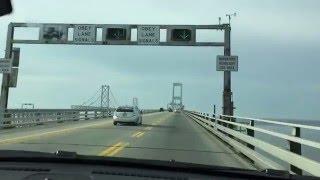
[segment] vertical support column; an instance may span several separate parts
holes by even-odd
[[[296,142],[290,141],[289,142],[290,151],[296,154],[301,155],[301,144]],[[292,131],[292,136],[301,138],[301,132],[299,127],[294,127]],[[295,166],[291,165],[290,166],[290,170],[295,173],[299,175],[302,175],[302,170],[299,168]]]
[[[108,118],[110,113],[111,115],[110,104],[110,87],[108,84],[107,89],[107,114]],[[105,111],[103,111],[103,117],[105,117]]]
[[[233,116],[233,108],[232,96],[231,85],[231,72],[229,71],[224,71],[224,81],[223,100],[223,114]],[[230,36],[231,28],[229,24],[225,29],[224,36],[224,43],[225,41],[224,50],[224,54],[225,56],[229,56],[231,55],[231,51]],[[232,124],[228,126],[231,128],[233,128]],[[232,121],[233,121],[233,119],[229,119]]]
[[[9,92],[9,88],[10,74],[3,73],[2,84],[1,88],[0,107],[0,111],[4,112],[3,113],[3,116],[1,117],[0,118],[4,118],[9,117],[11,116],[8,114],[7,115],[8,98]],[[7,37],[6,46],[5,57],[6,59],[10,59],[12,54],[12,43],[14,32],[14,28],[11,22],[8,26]],[[4,122],[7,123],[11,123],[9,122]],[[2,122],[1,120],[0,122]]]
[[[215,116],[216,118],[216,105],[214,105],[214,109],[212,110],[214,110],[213,115],[214,121],[216,121]]]
[[[172,103],[171,101],[172,106],[174,105],[174,100],[175,102],[174,95],[174,91],[175,87],[173,83],[172,90]],[[173,107],[171,107],[173,108],[175,107]]]
[[[183,86],[181,83],[180,88],[180,108],[182,109],[183,104],[182,100],[183,101],[182,97],[184,96],[182,96],[183,94],[182,90],[183,92]]]
[[[255,134],[254,130],[250,129],[247,129],[247,135],[253,137],[255,136]],[[249,144],[247,144],[247,148],[248,146],[249,148],[254,150],[255,148],[253,145]],[[252,120],[250,120],[250,124],[249,125],[253,127],[254,127],[254,121]]]
[[[103,102],[104,94],[104,89],[105,85],[103,85],[101,86],[101,90],[100,103],[100,107],[102,110],[103,106]]]

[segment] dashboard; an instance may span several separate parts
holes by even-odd
[[[69,164],[43,163],[10,162],[0,162],[0,175],[1,179],[24,180],[57,180],[55,179],[64,180],[85,180],[120,179],[182,179],[180,180],[189,179],[212,179],[213,176],[190,173],[182,172],[174,172],[158,170],[143,169],[139,168],[131,167],[120,167],[88,165]],[[216,176],[217,179],[229,179],[222,176]]]

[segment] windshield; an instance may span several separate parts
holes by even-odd
[[[24,150],[42,152],[71,151],[87,155],[182,162],[257,170],[266,169],[286,170],[298,174],[320,176],[320,117],[319,113],[320,99],[320,40],[319,1],[309,0],[258,1],[254,0],[239,0],[221,1],[201,0],[195,1],[173,0],[107,1],[102,0],[84,1],[12,0],[12,12],[0,17],[0,73],[1,79],[0,118],[0,150]]]
[[[133,112],[133,108],[119,108],[115,111],[118,112]]]

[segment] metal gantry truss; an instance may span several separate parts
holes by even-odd
[[[155,41],[158,43],[149,45],[164,46],[203,46],[224,47],[224,56],[231,56],[230,35],[231,29],[230,24],[208,25],[152,25],[130,24],[76,24],[56,23],[52,24],[44,23],[10,23],[8,27],[6,47],[5,55],[5,59],[11,59],[13,52],[13,44],[48,44],[83,45],[148,45],[146,44],[140,44],[139,41],[130,39],[132,30],[139,30],[142,26],[146,27],[149,26],[157,27],[157,29],[166,31],[166,41]],[[231,86],[231,71],[224,71],[223,106],[223,114],[229,115],[233,115],[233,106]],[[10,84],[13,74],[7,73],[3,73],[0,103],[0,111],[6,111],[7,109]],[[74,36],[73,40],[70,40],[69,35],[69,29],[74,31],[81,26],[87,26],[94,27],[93,33],[96,38],[88,38],[92,41],[79,41]],[[198,41],[196,35],[198,30],[211,30],[224,31],[224,41],[216,41],[204,42]],[[39,39],[18,39],[14,37],[15,28],[23,29],[24,28],[39,28]],[[97,40],[98,29],[102,30],[102,40]],[[125,35],[124,39],[119,36]],[[100,105],[104,105],[104,100]],[[116,32],[119,31],[119,33],[113,33],[111,32]],[[108,33],[112,33],[110,37]]]

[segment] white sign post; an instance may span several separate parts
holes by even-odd
[[[85,44],[92,43],[96,41],[96,30],[95,25],[75,25],[74,28],[73,41],[77,43],[81,43]]]
[[[158,45],[160,42],[160,27],[158,26],[147,25],[143,26],[138,26],[137,31],[137,38],[138,44],[143,45]]]
[[[12,61],[13,60],[9,59],[0,58],[0,73],[6,73],[10,74],[11,73],[12,65]]]
[[[217,56],[216,69],[218,71],[238,71],[238,56],[225,56],[219,55]]]

